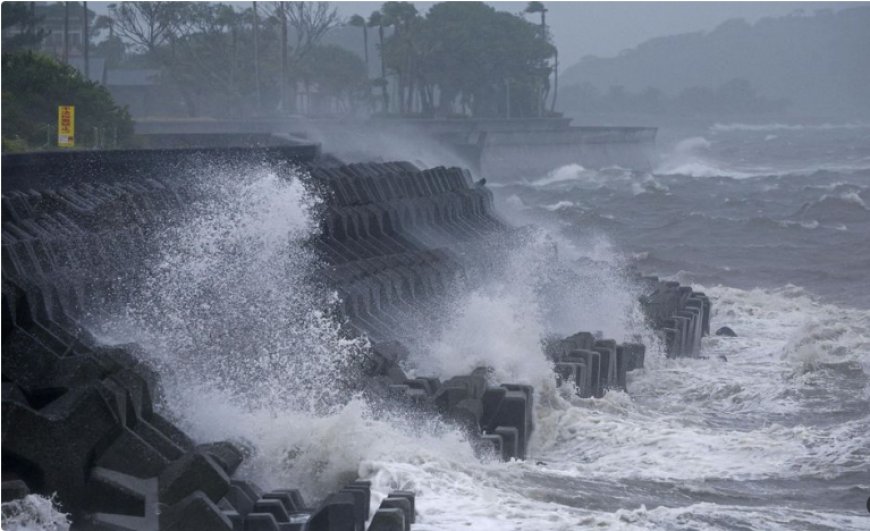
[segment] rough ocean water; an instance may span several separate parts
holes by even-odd
[[[632,172],[617,168],[589,172],[578,165],[557,168],[546,176],[497,187],[502,210],[555,229],[581,246],[592,237],[603,239],[641,271],[671,277],[707,292],[714,304],[713,327],[731,326],[739,338],[710,337],[704,339],[704,359],[668,360],[653,355],[644,370],[633,375],[627,394],[613,393],[601,399],[543,412],[536,458],[516,467],[519,500],[535,506],[527,522],[518,517],[503,528],[530,529],[569,529],[585,526],[672,529],[870,529],[870,516],[865,505],[870,494],[870,178],[870,123],[803,125],[717,124],[703,131],[663,131],[659,142],[662,155],[653,173]]]
[[[315,498],[358,476],[373,481],[374,502],[397,487],[417,491],[417,530],[726,529],[870,529],[870,347],[870,124],[782,125],[719,124],[699,131],[663,131],[659,142],[662,155],[652,173],[614,168],[593,172],[573,164],[518,182],[493,184],[498,210],[513,224],[533,223],[544,228],[508,256],[501,272],[473,291],[454,294],[452,316],[425,330],[406,371],[446,378],[488,364],[499,381],[519,381],[536,385],[536,429],[527,461],[506,463],[476,456],[464,434],[439,418],[421,418],[370,403],[343,390],[364,342],[343,340],[329,311],[335,297],[316,282],[316,263],[300,241],[316,230],[310,214],[317,203],[297,182],[280,180],[268,169],[204,168],[199,183],[201,200],[154,235],[158,249],[134,297],[113,315],[95,315],[92,322],[106,341],[136,342],[162,375],[168,414],[199,440],[232,439],[243,443],[251,455],[240,472],[267,488],[296,485]],[[739,337],[705,337],[702,359],[668,360],[638,313],[637,294],[620,272],[630,267],[693,284],[713,299],[713,327],[731,326]],[[609,392],[603,399],[580,399],[557,387],[541,347],[542,337],[591,329],[618,340],[642,339],[649,345],[645,368],[630,374],[628,392]],[[22,528],[62,529],[40,498],[18,507]]]

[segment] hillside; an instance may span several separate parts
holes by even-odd
[[[797,14],[779,18],[765,18],[752,25],[741,19],[728,20],[712,31],[683,34],[652,39],[613,58],[587,57],[565,71],[560,84],[564,89],[560,107],[567,112],[577,109],[579,96],[590,91],[639,93],[660,91],[665,97],[675,97],[690,88],[716,89],[736,79],[746,80],[762,99],[773,101],[788,100],[789,113],[807,115],[870,115],[870,6],[861,6],[834,12],[827,10],[808,15]]]

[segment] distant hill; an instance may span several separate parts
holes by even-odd
[[[778,102],[770,108],[782,108],[781,102],[787,100],[789,113],[805,115],[854,115],[870,116],[870,5],[835,11],[825,10],[809,15],[798,14],[777,18],[765,18],[752,25],[740,18],[726,21],[712,31],[683,34],[652,39],[613,58],[586,57],[563,73],[560,80],[560,108],[570,113],[578,108],[577,99],[590,92],[662,93],[665,98],[676,97],[690,89],[716,89],[736,79],[747,81],[760,99]]]

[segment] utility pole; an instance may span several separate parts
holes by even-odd
[[[89,25],[88,14],[87,1],[83,1],[83,43],[84,74],[86,79],[90,81],[89,70]]]
[[[558,50],[556,47],[555,55],[554,78],[554,87],[553,98],[551,104],[551,113],[554,113],[558,94],[559,80],[559,65]]]
[[[384,27],[381,22],[378,27],[379,29],[379,38],[381,47],[380,58],[381,75],[384,85],[382,85],[382,96],[384,108],[384,113],[386,116],[389,112],[389,99],[387,91],[387,86],[386,71],[383,53],[384,33]]]
[[[254,64],[256,95],[257,114],[261,113],[262,105],[261,90],[258,52],[259,42],[259,24],[257,6],[257,2],[253,1],[253,42]]]
[[[31,35],[35,33],[35,21],[36,17],[35,12],[35,2],[31,1],[29,4],[29,8],[30,14],[28,24],[28,31]],[[37,48],[34,45],[33,48]]]
[[[364,44],[364,54],[365,62],[367,69],[366,75],[369,76],[368,70],[369,64],[368,40],[367,29],[367,25],[365,20],[363,18],[363,22]]]
[[[69,64],[69,2],[64,2],[64,23],[63,46],[63,61],[65,64]]]
[[[282,68],[281,87],[281,101],[280,108],[286,114],[289,110],[289,106],[287,100],[288,68],[288,30],[287,26],[288,22],[287,18],[286,5],[279,3],[281,27],[282,50],[281,53]]]
[[[506,118],[509,119],[511,118],[511,103],[510,84],[510,80],[505,78],[506,96]]]

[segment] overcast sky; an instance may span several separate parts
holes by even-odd
[[[612,56],[624,49],[633,47],[651,38],[680,33],[711,30],[729,18],[744,18],[751,23],[768,16],[783,16],[800,9],[810,14],[817,9],[839,9],[856,3],[840,2],[551,2],[544,1],[548,10],[547,21],[560,53],[560,62],[565,69],[587,55]],[[366,15],[379,7],[382,2],[335,2],[341,14],[346,17],[357,13]],[[487,2],[497,9],[517,13],[523,10],[527,2]],[[419,12],[424,12],[436,2],[414,2]],[[539,16],[535,15],[528,20],[539,21]]]
[[[586,55],[611,56],[618,54],[621,50],[633,47],[651,38],[680,33],[711,30],[722,22],[731,18],[743,18],[751,22],[769,16],[783,16],[801,9],[808,13],[818,9],[840,9],[858,3],[837,2],[554,2],[543,2],[548,9],[547,21],[559,50],[562,69],[569,67]],[[367,15],[381,6],[382,2],[334,2],[342,16],[346,19],[355,14]],[[488,2],[497,9],[517,13],[524,9],[526,1],[514,2]],[[89,2],[89,6],[101,13],[107,12],[107,2]],[[420,12],[426,12],[435,2],[414,2]],[[247,6],[250,2],[230,2]],[[528,18],[535,21],[539,20],[538,15]]]

